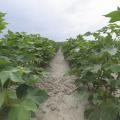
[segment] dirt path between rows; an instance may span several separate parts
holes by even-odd
[[[40,84],[39,86],[48,90],[49,97],[47,101],[41,105],[37,114],[37,116],[36,120],[84,120],[84,102],[80,102],[80,100],[77,96],[73,91],[74,91],[76,87],[74,84],[75,76],[65,75],[70,69],[67,62],[64,59],[64,57],[61,51],[62,50],[59,50],[56,55],[54,59],[52,61],[50,67],[51,65],[49,72],[49,77],[41,83]]]

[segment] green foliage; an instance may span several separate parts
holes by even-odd
[[[118,7],[119,8],[115,11],[108,13],[110,14],[105,15],[106,17],[110,17],[111,18],[110,22],[113,22],[120,21],[120,8]]]
[[[5,29],[7,24],[4,20],[5,13],[0,12],[0,33],[1,33],[3,29],[4,31],[4,27]]]
[[[48,66],[50,61],[54,56],[56,52],[57,48],[57,44],[53,41],[50,40],[46,38],[44,38],[37,34],[29,34],[22,32],[23,33],[16,32],[18,33],[13,33],[12,31],[8,31],[8,34],[4,35],[6,36],[0,40],[0,119],[5,120],[3,119],[16,120],[30,120],[32,116],[32,114],[36,112],[38,108],[40,103],[41,103],[48,98],[47,93],[46,91],[36,87],[36,84],[42,79],[43,79],[45,72],[45,67]]]
[[[63,52],[65,56],[65,57],[69,62],[72,68],[72,72],[78,76],[78,79],[76,80],[76,84],[79,88],[79,94],[83,96],[84,95],[85,95],[88,89],[89,94],[88,99],[88,100],[90,104],[89,108],[87,108],[85,114],[87,119],[92,120],[120,120],[120,92],[119,94],[120,88],[120,26],[116,24],[111,24],[99,30],[94,33],[92,33],[88,32],[83,35],[78,35],[76,39],[74,39],[70,38],[63,46]],[[110,22],[113,22],[120,21],[120,9],[118,6],[118,9],[104,16],[111,18]],[[88,37],[88,36],[93,38],[93,40],[92,41],[88,41],[84,38]]]
[[[43,102],[48,97],[46,91],[36,87],[36,84],[42,79],[43,79],[45,72],[45,68],[53,57],[58,48],[58,44],[53,41],[46,38],[42,37],[38,34],[28,34],[24,32],[18,33],[20,32],[15,33],[9,30],[7,34],[3,37],[5,38],[0,39],[0,120],[8,119],[9,120],[30,120],[32,116],[32,114],[36,112],[39,106],[39,104]],[[6,27],[7,23],[5,21],[4,23],[4,18],[5,14],[0,12],[0,34],[5,27]]]
[[[116,24],[109,24],[109,25],[99,30],[94,33],[87,33],[83,35],[80,35],[75,39],[70,38],[67,42],[64,43],[63,48],[63,52],[65,56],[65,57],[69,62],[71,66],[73,74],[77,75],[78,79],[76,81],[76,85],[79,87],[78,91],[82,96],[86,94],[85,92],[89,92],[88,98],[89,104],[90,102],[89,108],[87,108],[85,114],[87,119],[90,120],[120,120],[120,94],[117,92],[120,91],[120,26]],[[93,38],[94,39],[90,41],[86,40],[86,35],[88,38],[88,36]]]

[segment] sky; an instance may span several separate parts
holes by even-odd
[[[82,34],[86,32],[91,31],[92,32],[97,30],[108,24],[109,19],[102,16],[114,10],[116,10],[117,6],[120,6],[120,0],[0,0],[0,11],[7,13],[7,14],[5,18],[6,20],[9,24],[6,30],[10,29],[11,30],[15,32],[17,31],[20,32],[25,31],[23,32],[36,33],[42,34],[40,35],[56,41],[64,41],[68,38],[77,36],[78,34]]]

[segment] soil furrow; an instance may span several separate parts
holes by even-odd
[[[64,57],[61,51],[62,50],[59,50],[56,55],[55,57],[52,61],[50,67],[51,65],[49,72],[49,77],[41,83],[40,82],[39,87],[44,88],[48,90],[49,97],[47,101],[41,105],[40,106],[39,110],[37,114],[37,120],[84,120],[84,102],[80,102],[80,101],[76,94],[73,92],[76,88],[76,86],[74,84],[75,77],[70,75],[66,74],[70,69],[68,64],[64,59]]]

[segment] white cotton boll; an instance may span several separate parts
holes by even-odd
[[[107,37],[107,33],[100,33],[101,36],[106,37]]]
[[[84,39],[87,40],[95,40],[94,36],[92,35],[88,36],[84,36]]]
[[[116,81],[117,78],[119,76],[115,73],[111,73],[111,77],[112,75]]]
[[[35,43],[33,42],[27,42],[32,45]]]
[[[75,52],[79,52],[80,50],[80,48],[75,48]]]
[[[48,48],[52,48],[54,46],[48,46]]]
[[[113,30],[109,29],[108,28],[107,33],[111,33],[111,31]]]
[[[116,34],[114,32],[112,35],[112,39],[115,39],[116,38]]]

